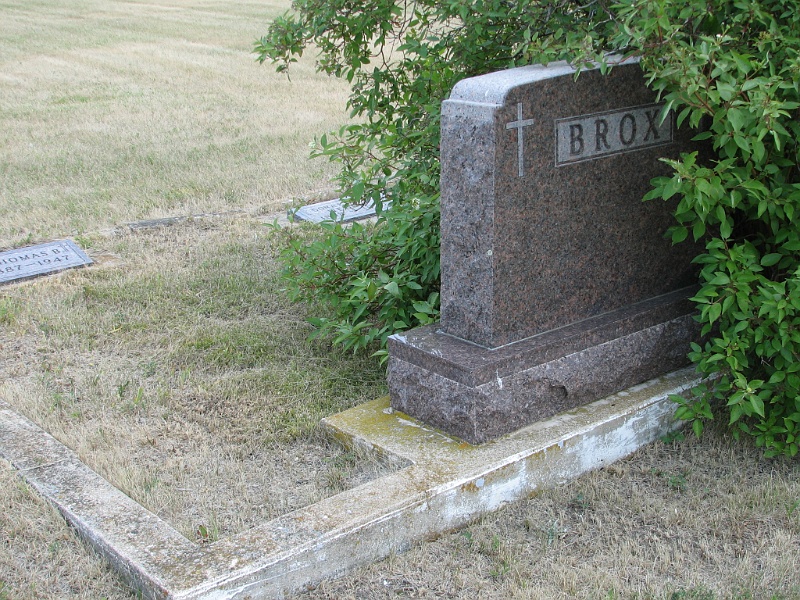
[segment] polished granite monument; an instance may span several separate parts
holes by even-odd
[[[699,252],[690,242],[673,246],[663,235],[672,222],[673,203],[643,200],[653,178],[671,171],[660,159],[699,149],[691,131],[675,127],[674,118],[647,87],[638,63],[616,65],[606,76],[598,69],[583,71],[578,78],[566,62],[517,68],[460,81],[442,107],[441,164],[441,322],[393,336],[389,341],[389,387],[393,407],[475,445],[686,365],[690,341],[698,336],[690,302],[697,274],[690,260]]]

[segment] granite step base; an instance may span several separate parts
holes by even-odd
[[[699,324],[693,320],[690,298],[695,290],[693,286],[502,347],[489,349],[438,331],[435,326],[426,326],[390,338],[388,379],[392,407],[471,444],[480,444],[544,419],[686,366],[690,342],[699,339]]]

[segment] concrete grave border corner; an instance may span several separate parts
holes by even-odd
[[[187,540],[165,522],[123,494],[81,462],[76,454],[0,400],[0,456],[11,463],[28,483],[57,508],[81,537],[109,560],[115,569],[147,598],[177,600],[279,598],[410,547],[414,543],[464,525],[499,507],[618,460],[676,428],[670,395],[684,393],[700,381],[692,369],[683,369],[558,415],[477,447],[438,432],[390,408],[386,397],[323,420],[324,427],[342,443],[358,445],[395,460],[403,469],[215,543],[199,545]]]

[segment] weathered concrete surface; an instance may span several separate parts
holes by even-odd
[[[29,483],[58,508],[82,537],[104,555],[147,599],[218,599],[280,598],[329,577],[408,548],[413,543],[463,525],[507,503],[525,497],[539,489],[554,486],[622,458],[673,428],[674,405],[667,399],[670,394],[681,393],[697,383],[695,374],[685,369],[556,416],[481,446],[472,446],[427,427],[389,407],[388,399],[375,400],[325,420],[323,425],[342,442],[367,448],[408,467],[215,544],[195,545],[84,466],[72,452],[0,400],[0,456],[12,463]]]

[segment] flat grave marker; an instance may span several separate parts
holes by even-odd
[[[289,211],[289,215],[302,220],[310,222],[318,223],[335,221],[340,222],[349,222],[368,218],[376,215],[375,204],[371,201],[363,205],[352,205],[345,207],[339,198],[304,206],[297,209]]]
[[[92,260],[71,240],[60,240],[11,250],[0,253],[0,284],[57,272],[64,270],[93,264]]]
[[[574,69],[564,62],[517,68],[462,80],[441,107],[441,323],[404,332],[389,339],[389,386],[393,407],[469,442],[480,443],[684,366],[690,342],[698,336],[691,314],[696,271],[691,261],[699,250],[689,242],[673,246],[663,235],[674,222],[671,202],[642,202],[653,178],[670,172],[660,158],[703,149],[687,128],[675,129],[673,113],[665,114],[635,61],[616,66],[605,76],[598,69],[586,70],[576,79]]]

